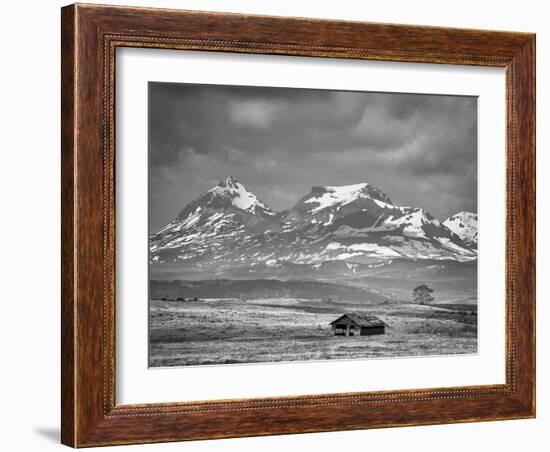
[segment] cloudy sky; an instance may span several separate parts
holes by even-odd
[[[423,207],[442,220],[461,210],[477,212],[477,103],[474,97],[335,91],[276,88],[149,83],[149,228],[154,232],[173,219],[186,204],[228,176],[234,176],[274,210],[289,209],[315,185],[345,185],[367,182],[385,192],[397,205]]]

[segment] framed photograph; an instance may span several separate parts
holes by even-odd
[[[535,417],[535,38],[534,34],[75,4],[62,8],[62,443],[79,447],[524,418]]]

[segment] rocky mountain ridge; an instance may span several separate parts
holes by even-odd
[[[367,183],[344,186],[313,187],[310,193],[301,198],[288,212],[276,213],[235,178],[229,177],[185,206],[175,219],[150,237],[150,264],[155,265],[168,265],[173,268],[193,266],[218,276],[243,268],[251,269],[262,267],[291,267],[296,264],[317,267],[334,265],[347,267],[392,259],[419,259],[469,261],[477,259],[477,215],[461,212],[442,223],[422,208],[396,206],[385,193]]]

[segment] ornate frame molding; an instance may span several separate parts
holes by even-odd
[[[535,38],[532,34],[254,16],[84,5],[77,4],[62,8],[62,430],[62,442],[73,447],[367,428],[534,417],[535,409]],[[254,53],[505,67],[506,71],[507,140],[507,171],[506,276],[506,384],[500,385],[320,395],[308,396],[141,405],[116,405],[115,400],[115,133],[115,68],[117,47],[140,47]],[[348,405],[361,405],[362,409],[349,414]]]

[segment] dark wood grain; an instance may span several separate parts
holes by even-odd
[[[75,370],[75,356],[74,352],[75,326],[74,317],[75,313],[74,302],[74,252],[76,244],[74,238],[74,227],[75,223],[74,210],[74,173],[73,164],[75,156],[75,92],[74,88],[75,76],[75,64],[74,53],[75,47],[74,8],[66,8],[62,10],[61,48],[61,90],[62,94],[61,103],[62,118],[61,143],[61,225],[62,229],[61,252],[62,256],[61,287],[62,316],[61,321],[61,410],[63,418],[61,432],[61,439],[64,444],[76,444],[74,424],[75,420],[75,401],[77,389],[74,384]]]
[[[89,5],[71,5],[62,9],[62,442],[73,447],[355,429],[534,417],[535,411],[535,38],[532,34],[288,18],[267,17]],[[288,55],[505,67],[506,73],[507,136],[506,153],[507,170],[506,279],[506,383],[501,385],[238,400],[120,406],[115,401],[115,204],[114,75],[116,48],[124,46]]]

